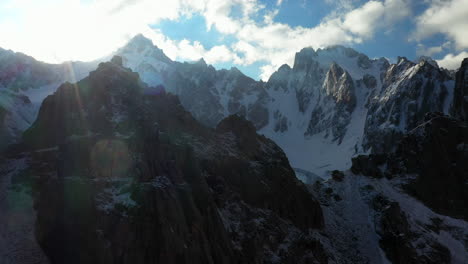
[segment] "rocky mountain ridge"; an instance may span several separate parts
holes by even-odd
[[[339,46],[333,46],[325,49],[314,50],[308,47],[297,53],[293,67],[285,65],[272,75],[267,82],[257,82],[242,74],[236,69],[217,71],[202,60],[194,64],[186,63],[169,62],[163,57],[164,68],[157,65],[142,72],[144,81],[154,86],[161,84],[169,91],[179,96],[183,105],[196,119],[209,126],[215,126],[222,118],[232,114],[240,114],[253,122],[259,132],[271,138],[285,150],[293,166],[321,174],[333,169],[328,161],[335,156],[334,168],[345,169],[350,166],[350,158],[356,154],[369,152],[379,153],[391,150],[392,144],[424,118],[425,113],[435,111],[449,113],[453,99],[455,81],[448,71],[441,69],[428,58],[422,58],[417,64],[401,57],[396,64],[391,64],[385,59],[372,59],[352,49]],[[138,62],[134,59],[142,57],[119,52],[123,59],[124,64],[135,70],[140,65],[151,65],[151,59],[144,59]],[[144,46],[144,54],[153,49],[150,42],[142,36],[136,36],[128,46]],[[156,49],[155,59],[161,57],[160,50]],[[336,152],[341,152],[343,157],[336,159]],[[186,89],[187,85],[194,88]],[[145,79],[146,75],[153,77]]]
[[[293,67],[284,64],[265,82],[258,82],[242,74],[238,69],[218,70],[201,60],[195,63],[183,63],[172,61],[148,39],[138,34],[125,46],[113,53],[122,57],[125,66],[139,73],[142,80],[150,86],[157,86],[178,96],[183,106],[201,123],[214,127],[224,118],[233,114],[238,114],[253,122],[259,132],[272,139],[284,149],[293,166],[322,175],[333,169],[345,169],[351,166],[351,157],[367,152],[378,153],[392,150],[392,144],[424,118],[425,113],[436,111],[448,114],[453,107],[457,108],[463,102],[452,102],[462,97],[454,96],[455,82],[452,74],[440,68],[430,58],[422,58],[416,63],[400,57],[396,64],[390,64],[385,58],[372,59],[350,48],[338,46],[315,50],[306,48],[297,53]],[[4,134],[18,134],[31,124],[39,107],[23,107],[16,110],[14,102],[4,109],[8,119],[22,120],[21,116],[29,116],[13,129],[4,120]],[[334,162],[332,167],[329,161],[333,156]]]
[[[139,80],[139,75],[122,66],[121,59],[116,57],[110,62],[102,63],[86,78],[75,84],[65,82],[55,93],[44,100],[37,120],[24,134],[24,143],[9,154],[16,159],[25,159],[27,166],[21,169],[22,173],[31,175],[34,206],[37,212],[35,235],[39,244],[52,263],[114,263],[118,260],[127,263],[163,262],[168,263],[252,263],[273,262],[292,263],[305,262],[326,263],[328,256],[317,239],[308,233],[324,227],[322,212],[318,203],[297,179],[283,152],[274,142],[256,133],[255,126],[238,116],[230,116],[219,123],[216,129],[207,128],[196,121],[181,105],[176,96],[164,93],[158,94],[148,93],[149,86]]]

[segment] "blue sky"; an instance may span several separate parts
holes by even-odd
[[[217,68],[236,67],[255,79],[267,79],[271,73],[284,63],[292,65],[295,53],[304,47],[322,48],[330,45],[339,44],[352,47],[372,58],[385,57],[393,62],[400,55],[415,60],[422,55],[434,57],[441,66],[451,69],[457,68],[463,57],[468,57],[468,0],[281,0],[173,0],[169,1],[147,0],[1,0],[0,5],[0,47],[21,51],[44,61],[57,62],[68,60],[91,60],[102,56],[125,44],[135,34],[142,33],[148,37],[172,59],[182,61],[193,61],[202,57]]]

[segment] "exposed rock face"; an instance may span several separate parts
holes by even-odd
[[[448,72],[425,60],[416,64],[404,58],[399,58],[399,62],[395,65],[391,66],[384,75],[382,89],[379,95],[372,98],[369,103],[369,114],[366,120],[363,145],[364,149],[371,149],[375,153],[381,153],[393,150],[394,143],[401,139],[404,133],[416,127],[419,122],[424,119],[424,115],[429,112],[441,112],[448,113],[451,103],[454,83]]]
[[[312,112],[311,119],[305,135],[310,136],[321,132],[326,131],[326,137],[331,134],[334,142],[336,139],[340,144],[346,133],[346,129],[351,120],[351,114],[356,106],[356,99],[354,83],[350,75],[335,63],[332,63],[329,70],[326,75],[323,86],[323,89],[317,104]]]
[[[331,179],[324,180],[319,177],[297,170],[298,177],[307,182],[310,189],[321,203],[325,221],[321,241],[327,251],[334,252],[329,261],[338,263],[464,263],[468,258],[466,239],[468,232],[468,222],[438,214],[413,197],[405,193],[401,189],[402,178],[378,179],[355,174],[349,171],[342,172],[338,171],[331,172]]]
[[[268,99],[262,83],[249,78],[235,68],[228,70],[217,70],[202,59],[194,63],[181,63],[170,60],[167,56],[148,39],[141,35],[137,35],[125,46],[117,51],[116,54],[123,57],[123,65],[140,74],[142,80],[151,86],[164,85],[169,92],[178,95],[183,106],[199,121],[207,126],[214,127],[225,117],[232,114],[238,114],[247,118],[253,122],[258,130],[267,125],[269,121],[267,105]]]
[[[297,102],[301,113],[305,113],[311,102],[313,96],[317,94],[318,88],[322,83],[324,73],[322,68],[320,64],[315,60],[311,59],[317,56],[316,52],[312,49],[304,49],[296,54],[293,69],[293,76],[290,76],[291,80],[287,85],[295,88]]]
[[[36,190],[35,206],[37,210],[36,238],[52,263],[269,263],[278,261],[282,263],[326,263],[328,258],[319,242],[309,234],[309,230],[323,227],[323,218],[320,206],[302,184],[296,179],[285,155],[272,141],[256,134],[254,125],[240,117],[232,116],[224,120],[213,130],[200,125],[182,106],[177,97],[169,94],[144,93],[149,88],[139,80],[138,75],[121,66],[119,57],[101,65],[90,76],[75,84],[66,83],[44,101],[37,120],[23,136],[28,148],[41,149],[33,155],[30,167],[39,174]]]
[[[451,254],[448,248],[436,242],[432,241],[426,246],[429,252],[425,255],[421,255],[417,253],[417,248],[413,244],[419,234],[413,232],[405,214],[401,209],[397,202],[389,202],[384,200],[380,200],[381,205],[385,206],[382,210],[380,218],[380,224],[377,232],[382,236],[379,242],[380,246],[385,252],[388,259],[394,263],[444,263],[448,264],[451,263]]]
[[[375,181],[385,181],[378,184],[385,186],[379,195],[374,198],[372,203],[377,216],[375,220],[377,226],[376,230],[380,237],[379,243],[387,258],[394,263],[464,263],[468,258],[466,241],[468,212],[465,206],[468,202],[468,196],[466,192],[466,184],[468,180],[468,169],[466,161],[468,157],[468,128],[464,122],[448,117],[441,113],[427,113],[424,122],[403,136],[395,151],[384,154],[374,154],[353,158],[353,165],[351,171],[355,174],[369,176]],[[403,201],[400,192],[406,192],[433,210],[425,209],[415,201],[410,203]],[[449,235],[452,242],[448,243],[438,236]],[[406,206],[405,212],[399,205]],[[446,231],[453,228],[454,232]]]
[[[379,228],[377,232],[379,232],[381,236],[379,243],[381,248],[383,248],[390,261],[393,263],[404,263],[408,262],[419,263],[417,255],[411,244],[411,230],[407,219],[405,215],[401,210],[399,204],[395,202],[390,203],[384,199],[375,199],[376,207],[381,206],[385,206],[381,208],[376,209],[382,209],[382,213]],[[449,261],[444,263],[451,263]]]
[[[237,69],[223,70],[217,71],[211,66],[206,65],[205,61],[201,61],[194,64],[185,63],[181,64],[177,64],[175,72],[167,78],[167,85],[170,91],[174,89],[186,109],[193,114],[196,119],[209,126],[214,127],[225,117],[229,115],[236,114],[246,117],[253,122],[258,130],[268,124],[269,118],[267,106],[268,100],[268,96],[262,84],[244,75]],[[186,89],[189,85],[193,89]]]
[[[324,85],[324,88],[327,96],[331,96],[335,100],[337,104],[342,104],[346,105],[347,111],[352,112],[356,104],[356,97],[354,93],[354,86],[353,81],[349,74],[340,67],[335,63],[333,63],[330,68],[329,72],[327,74]]]
[[[31,102],[27,96],[21,94],[17,94],[6,90],[0,90],[0,151],[4,150],[11,143],[16,141],[16,136],[29,126],[31,117],[34,111],[34,108]]]
[[[468,195],[466,191],[466,184],[468,180],[468,165],[466,161],[468,157],[468,128],[466,124],[438,113],[431,113],[426,115],[426,121],[404,136],[396,151],[386,155],[353,158],[353,172],[376,177],[400,177],[407,180],[405,187],[406,191],[432,208],[438,213],[458,218],[468,219],[468,211],[465,205],[468,201]]]
[[[461,66],[456,74],[456,83],[454,91],[453,103],[452,114],[457,117],[463,120],[468,121],[468,58],[465,58],[462,63]]]
[[[324,49],[314,50],[310,48],[305,48],[296,54],[295,61],[293,68],[285,65],[272,75],[266,84],[267,90],[271,98],[269,106],[270,116],[270,123],[260,132],[273,139],[284,149],[295,168],[302,168],[320,175],[331,169],[348,169],[347,163],[355,152],[361,151],[366,116],[368,111],[367,107],[368,99],[378,94],[382,85],[380,74],[388,68],[388,62],[384,59],[371,60],[366,56],[351,49],[340,46],[335,46]],[[330,164],[325,157],[337,157],[333,152],[340,153],[342,157],[336,163],[336,167],[330,168]]]

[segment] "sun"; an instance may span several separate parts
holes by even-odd
[[[41,61],[52,63],[60,63],[66,61],[90,61],[109,54],[124,43],[142,27],[134,24],[131,19],[127,19],[120,14],[114,14],[100,4],[90,1],[84,2],[76,0],[66,1],[49,0],[43,1],[34,1],[29,0],[16,2],[3,8],[4,12],[17,12],[16,17],[2,21],[9,26],[0,26],[0,35],[16,36],[12,38],[4,38],[0,40],[0,47],[9,48],[30,55]],[[43,2],[52,2],[47,5]]]

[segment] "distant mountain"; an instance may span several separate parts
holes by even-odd
[[[460,96],[454,98],[455,81],[453,74],[439,67],[431,58],[423,57],[416,63],[400,57],[396,64],[390,64],[385,58],[371,59],[353,49],[337,46],[316,50],[306,48],[297,53],[293,67],[284,65],[277,70],[266,83],[253,80],[234,68],[227,70],[216,70],[202,60],[192,63],[183,63],[172,61],[148,39],[141,35],[137,35],[114,53],[122,57],[124,65],[139,73],[142,80],[150,86],[162,86],[166,91],[176,94],[185,108],[198,120],[208,126],[215,127],[223,118],[233,114],[244,116],[253,123],[259,132],[271,138],[284,149],[294,167],[301,168],[322,175],[333,169],[345,169],[350,166],[350,158],[361,153],[379,153],[391,150],[395,143],[405,132],[414,128],[427,112],[437,111],[449,114],[454,100],[459,100]],[[39,103],[63,81],[79,80],[101,60],[90,63],[74,63],[58,65],[44,64],[24,55],[2,50],[4,62],[0,82],[5,89],[0,89],[4,95],[0,106],[3,110],[0,134],[6,143],[13,140],[32,123],[37,113]],[[17,100],[22,96],[30,100]],[[457,101],[454,107],[461,104]]]
[[[114,54],[122,57],[124,65],[139,73],[142,80],[150,86],[158,86],[178,96],[183,106],[201,123],[214,127],[224,118],[233,114],[244,116],[253,123],[259,132],[271,138],[284,149],[294,167],[301,168],[323,176],[332,169],[347,169],[350,165],[350,158],[361,153],[379,153],[391,150],[395,143],[405,132],[414,128],[427,112],[437,111],[449,114],[454,98],[455,81],[452,74],[441,68],[429,58],[422,57],[417,64],[401,57],[396,64],[391,64],[384,58],[372,59],[352,49],[338,46],[315,50],[306,48],[297,53],[293,67],[284,65],[277,70],[266,83],[253,80],[234,68],[227,70],[217,70],[202,60],[191,63],[183,63],[172,61],[148,39],[138,34]],[[45,80],[38,81],[36,75],[13,74],[18,79],[24,78],[35,85],[21,86],[21,94],[28,96],[30,100],[41,101],[47,93],[51,93],[64,80],[69,81],[72,76],[65,74],[59,82],[56,72],[65,65],[47,65],[36,62],[47,72]],[[18,103],[3,103],[4,112],[9,113],[5,118],[2,135],[10,134],[13,139],[32,123],[39,107]],[[72,64],[77,81],[99,61],[90,64],[76,63]],[[43,91],[39,97],[33,91]],[[26,59],[18,55],[19,61]],[[15,65],[9,58],[10,65]],[[16,56],[10,52],[10,57]]]
[[[90,71],[96,67],[97,62],[68,62],[60,64],[49,64],[38,61],[29,56],[0,48],[0,150],[4,149],[9,143],[16,142],[20,137],[22,132],[28,128],[36,118],[41,103],[43,99],[54,92],[61,83],[68,81],[72,81],[76,82],[86,76]]]
[[[125,46],[115,53],[123,58],[123,64],[140,74],[142,80],[151,86],[163,85],[167,91],[178,95],[184,107],[193,114],[195,118],[204,124],[213,127],[223,118],[232,114],[238,113],[252,120],[257,128],[261,128],[268,123],[268,111],[266,107],[268,96],[262,84],[246,76],[235,68],[228,70],[217,70],[213,67],[206,64],[202,58],[199,62],[183,63],[171,61],[167,56],[148,39],[141,35],[137,35]]]
[[[418,122],[424,118],[425,113],[435,111],[449,113],[452,104],[455,82],[453,76],[447,71],[438,67],[431,59],[423,57],[417,64],[401,57],[396,64],[390,64],[385,58],[371,59],[353,49],[337,46],[316,50],[306,48],[296,54],[295,62],[292,68],[287,65],[280,67],[266,83],[253,80],[234,68],[230,70],[217,70],[203,62],[185,63],[174,62],[169,59],[144,36],[138,35],[116,53],[122,56],[125,65],[140,73],[143,81],[153,86],[161,84],[169,91],[179,96],[182,104],[196,119],[209,126],[215,126],[222,118],[235,113],[244,116],[253,123],[259,132],[271,138],[283,148],[294,167],[305,169],[320,175],[334,169],[347,169],[350,165],[350,158],[360,153],[379,153],[391,150],[395,142],[406,132],[415,127]]]

